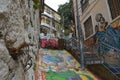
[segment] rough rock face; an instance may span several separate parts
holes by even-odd
[[[28,79],[29,80],[29,78],[26,78],[26,76],[22,74],[26,74],[25,73],[24,69],[26,65],[29,60],[28,56],[30,55],[32,58],[33,62],[35,62],[35,54],[32,53],[37,53],[38,44],[39,36],[39,10],[35,10],[33,7],[34,4],[32,0],[0,0],[0,32],[2,33],[3,37],[0,37],[0,80],[24,80]],[[30,46],[30,44],[33,44],[33,46]],[[29,38],[28,36],[29,34]],[[29,72],[28,74],[30,74]],[[14,59],[15,58],[17,59]]]

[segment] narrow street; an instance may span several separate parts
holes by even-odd
[[[87,70],[80,70],[80,65],[70,54],[70,53],[65,50],[58,50],[44,49],[40,49],[39,51],[37,63],[36,72],[37,73],[36,76],[37,80],[101,80],[97,78],[97,77]]]
[[[0,0],[0,80],[120,80],[120,0]]]

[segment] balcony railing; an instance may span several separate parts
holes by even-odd
[[[42,14],[47,16],[52,19],[59,22],[60,21],[60,17],[56,16],[52,14],[50,14],[46,12],[42,13]]]
[[[41,25],[44,26],[45,26],[52,29],[56,31],[56,29],[53,25],[52,27],[51,25],[44,22],[41,22]]]

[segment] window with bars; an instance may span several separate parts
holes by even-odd
[[[120,15],[120,0],[107,0],[110,8],[111,14],[112,19],[114,19]]]
[[[80,4],[81,2],[81,6],[82,12],[86,9],[89,3],[89,0],[81,0]]]
[[[90,37],[93,33],[93,27],[91,15],[84,23],[85,34],[85,38],[86,38]]]

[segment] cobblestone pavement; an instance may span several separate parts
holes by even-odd
[[[100,80],[92,74],[92,73],[87,70],[84,71],[79,69],[80,65],[67,51],[63,50],[56,50],[44,49],[40,49],[39,51],[37,64],[36,67],[36,79],[39,80]]]

